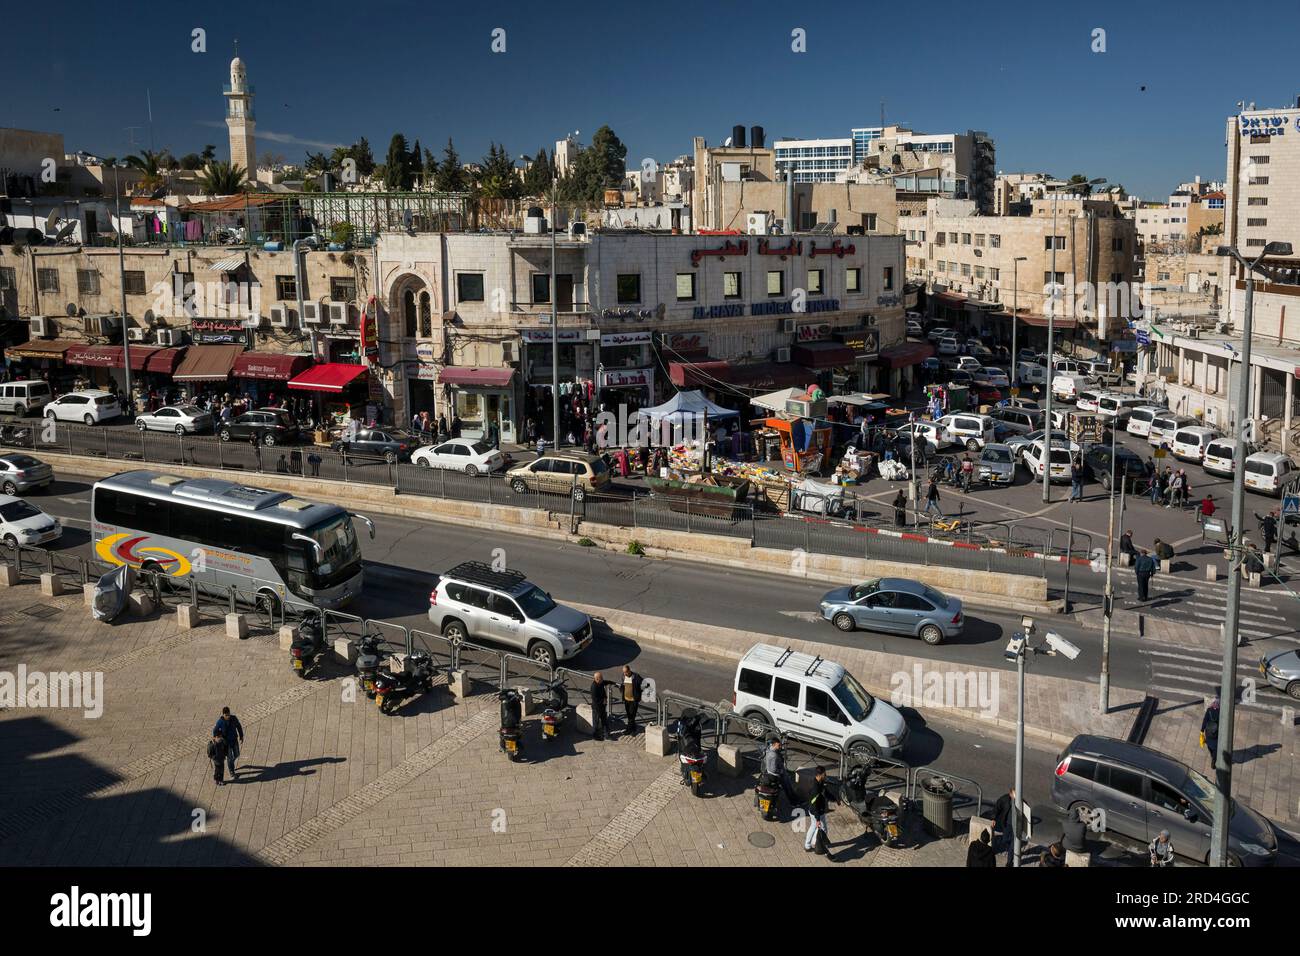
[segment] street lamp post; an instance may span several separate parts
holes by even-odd
[[[1109,523],[1106,562],[1106,580],[1105,584],[1100,683],[1100,709],[1102,714],[1109,714],[1109,698],[1110,682],[1109,659],[1113,604],[1113,595],[1112,572],[1116,514],[1115,504],[1116,436],[1118,421],[1118,414],[1111,423],[1110,476],[1109,488],[1110,496],[1108,508]],[[1121,468],[1120,481],[1126,482],[1126,473]]]
[[[1219,246],[1216,255],[1232,257],[1245,271],[1245,294],[1241,367],[1239,381],[1234,448],[1233,493],[1229,539],[1230,559],[1225,620],[1222,631],[1223,656],[1220,689],[1220,730],[1214,761],[1217,785],[1214,796],[1210,858],[1211,866],[1228,865],[1228,833],[1232,780],[1232,758],[1240,612],[1241,566],[1245,502],[1244,469],[1241,465],[1245,456],[1245,431],[1250,418],[1251,343],[1253,315],[1254,272],[1266,256],[1288,256],[1292,254],[1291,243],[1270,241],[1253,261],[1245,259],[1234,246]]]
[[[124,371],[125,375],[125,392],[127,408],[123,410],[129,417],[133,406],[133,392],[127,323],[127,306],[126,302],[124,256],[120,199],[119,164],[114,163],[115,199],[117,222],[117,239],[119,266],[119,283],[121,295],[120,307],[121,315]]]
[[[557,205],[556,186],[553,181],[551,200],[550,237],[551,268],[550,287],[552,336],[552,403],[553,425],[553,447],[557,449],[561,447],[560,403],[559,398],[558,365],[558,298],[556,229],[557,221]]]
[[[1013,296],[1012,331],[1011,382],[1013,386],[1018,384],[1018,346],[1017,342],[1018,322],[1018,262],[1027,261],[1027,257],[1019,256],[1013,258]]]

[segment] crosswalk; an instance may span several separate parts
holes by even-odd
[[[1227,583],[1157,576],[1150,581],[1149,592],[1150,602],[1146,605],[1136,605],[1136,582],[1130,577],[1123,579],[1117,590],[1125,602],[1124,607],[1159,615],[1162,619],[1217,629],[1227,619]],[[1247,639],[1275,639],[1300,645],[1300,633],[1295,618],[1300,612],[1300,602],[1277,584],[1266,590],[1242,587],[1240,605],[1240,634]]]
[[[1208,702],[1218,691],[1222,670],[1222,657],[1216,652],[1197,649],[1172,649],[1166,650],[1144,649],[1150,672],[1149,690],[1164,701],[1177,702]],[[1281,718],[1294,720],[1298,708],[1267,684],[1257,665],[1260,653],[1243,648],[1237,666],[1238,706],[1273,713]]]

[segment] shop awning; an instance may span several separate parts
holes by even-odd
[[[209,269],[216,272],[232,272],[237,270],[246,264],[247,258],[245,252],[240,252],[226,257],[210,264]]]
[[[966,295],[942,292],[932,294],[932,297],[937,304],[943,305],[949,307],[965,307],[968,301]]]
[[[231,374],[236,378],[282,381],[287,382],[304,372],[311,365],[311,357],[306,355],[247,351],[238,356],[234,364]]]
[[[287,383],[287,388],[301,390],[340,393],[357,379],[367,373],[367,366],[358,364],[332,363],[325,363],[310,368]]]
[[[185,354],[186,347],[152,349],[145,360],[144,371],[151,373],[173,375]],[[136,349],[131,349],[132,369],[138,368],[136,360]]]
[[[218,344],[214,345],[197,345],[188,347],[183,359],[173,375],[176,381],[223,381],[228,378],[235,361],[244,350],[243,345]]]
[[[122,346],[89,345],[74,345],[68,349],[64,356],[65,364],[72,365],[106,368],[123,368],[122,351]]]
[[[1053,319],[1052,323],[1053,329],[1075,329],[1079,323],[1076,317],[1058,316]],[[1048,324],[1047,316],[1022,314],[1019,317],[1021,322],[1032,326],[1046,328]]]
[[[917,364],[934,354],[934,347],[925,343],[907,343],[883,350],[876,360],[876,364],[883,365],[892,369],[907,367]]]
[[[792,358],[795,363],[811,369],[823,369],[848,366],[853,366],[857,358],[854,350],[838,342],[813,342],[794,346],[792,350]]]
[[[489,368],[448,366],[441,370],[438,380],[441,384],[498,388],[509,387],[515,371],[509,368]]]
[[[21,345],[11,346],[4,351],[7,358],[14,359],[48,359],[58,361],[62,361],[68,349],[72,348],[76,343],[66,340],[33,340]]]
[[[716,386],[719,380],[727,381],[725,376],[730,368],[730,363],[724,360],[708,359],[698,362],[669,362],[669,377],[671,382],[680,388],[700,386]]]
[[[791,386],[805,387],[814,382],[816,375],[805,367],[792,363],[763,362],[733,366],[730,370],[728,379],[731,383],[751,388],[759,388],[774,389]]]

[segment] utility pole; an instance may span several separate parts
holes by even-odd
[[[557,221],[557,182],[553,180],[551,200],[551,218],[550,222],[551,244],[551,265],[550,286],[552,337],[552,403],[553,425],[553,447],[557,449],[561,448],[561,435],[558,366],[558,298],[556,229]]]
[[[115,201],[117,221],[117,237],[119,268],[120,303],[125,381],[125,392],[127,408],[122,410],[130,417],[134,403],[133,398],[131,366],[127,325],[127,309],[125,284],[124,251],[123,247],[119,166],[115,161],[114,165],[115,193]]]
[[[1050,485],[1052,434],[1052,398],[1055,373],[1054,360],[1054,322],[1057,298],[1056,267],[1056,254],[1057,202],[1059,191],[1053,190],[1050,272],[1050,310],[1047,317],[1046,384],[1045,393],[1044,450],[1043,455],[1044,467],[1042,485],[1042,501],[1050,504]]]
[[[1014,386],[1018,384],[1018,346],[1017,342],[1018,322],[1018,262],[1028,260],[1023,256],[1013,257],[1013,298],[1012,329],[1011,384]]]
[[[1112,422],[1112,429],[1110,463],[1110,498],[1108,510],[1109,521],[1104,602],[1100,687],[1100,709],[1102,714],[1109,714],[1109,689],[1110,677],[1109,658],[1113,608],[1113,592],[1112,573],[1115,530],[1115,492],[1116,432],[1118,428],[1118,414]],[[1127,475],[1121,470],[1121,482],[1125,481]]]

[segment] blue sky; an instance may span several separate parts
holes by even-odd
[[[188,12],[179,4],[71,2],[27,5],[10,25],[10,68],[0,96],[2,125],[64,132],[67,148],[121,155],[149,143],[147,93],[152,98],[153,142],[179,155],[211,143],[227,155],[221,92],[236,38],[257,89],[258,147],[298,160],[306,149],[368,137],[380,162],[394,130],[434,148],[453,135],[463,159],[477,159],[494,139],[515,154],[549,146],[567,131],[610,125],[628,146],[631,166],[649,155],[662,162],[689,151],[692,134],[720,143],[735,123],[764,126],[769,136],[846,136],[851,126],[878,124],[883,99],[886,120],[930,132],[986,129],[997,142],[999,168],[1107,177],[1148,198],[1162,197],[1182,178],[1224,176],[1224,122],[1239,99],[1282,107],[1300,92],[1300,3],[1265,0],[1229,9],[1221,4],[1137,1],[1062,5],[1026,2],[917,4],[720,2],[677,4],[504,3],[445,6],[439,3],[262,4],[233,1]],[[207,53],[191,52],[191,30],[206,29]],[[791,30],[806,30],[807,53],[791,52]],[[506,30],[506,53],[490,51],[492,29]],[[1093,29],[1106,29],[1106,53],[1090,51]]]

